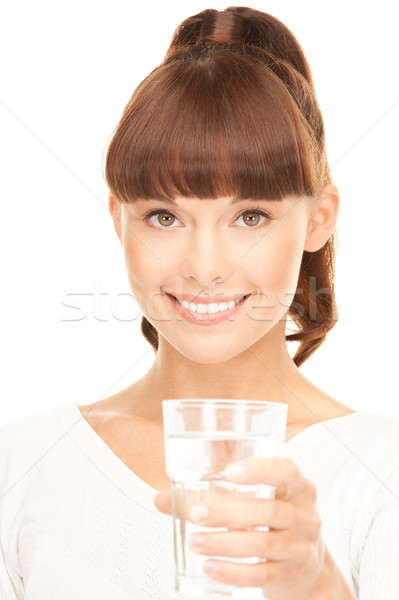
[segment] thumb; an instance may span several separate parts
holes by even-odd
[[[168,490],[162,491],[158,493],[154,496],[153,502],[158,511],[162,513],[172,515],[172,508],[171,491],[169,488]]]

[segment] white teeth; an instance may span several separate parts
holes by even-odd
[[[213,314],[231,309],[243,299],[243,296],[235,301],[226,302],[218,303],[202,304],[190,303],[186,301],[178,301],[184,307],[192,312],[196,312],[202,314],[208,313]]]

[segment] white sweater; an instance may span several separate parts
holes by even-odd
[[[0,427],[0,600],[174,600],[188,598],[175,592],[172,517],[158,512],[152,502],[156,491],[137,476],[119,459],[87,423],[75,403],[20,419]],[[318,489],[318,508],[322,521],[322,536],[332,556],[359,600],[399,600],[399,421],[385,416],[359,412],[312,425],[284,444],[284,455],[294,460],[306,476],[315,482]]]

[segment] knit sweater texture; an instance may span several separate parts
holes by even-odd
[[[0,600],[185,600],[189,597],[174,591],[173,517],[158,512],[153,503],[156,490],[139,478],[106,444],[82,416],[77,404],[73,403],[43,411],[4,425],[0,429]],[[358,600],[399,600],[399,420],[387,416],[361,412],[356,413],[311,425],[283,445],[283,455],[295,461],[301,471],[317,486],[317,507],[322,523],[322,537],[329,551]]]

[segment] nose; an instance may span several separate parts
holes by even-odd
[[[195,280],[201,286],[208,287],[215,283],[227,280],[230,276],[233,270],[233,265],[231,259],[231,249],[229,250],[226,243],[223,243],[222,234],[210,228],[198,230],[190,236],[190,240],[185,248],[181,263],[181,273],[183,278]]]

